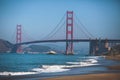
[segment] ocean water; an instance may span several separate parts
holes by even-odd
[[[111,60],[107,60],[103,57],[99,56],[86,56],[78,54],[72,55],[67,55],[61,54],[51,55],[40,53],[42,54],[26,54],[8,53],[7,54],[3,53],[5,54],[0,54],[0,76],[10,76],[8,75],[14,76],[31,75],[37,75],[39,77],[48,77],[60,75],[68,75],[85,74],[97,72],[104,71],[108,71],[108,69],[104,66],[107,66],[113,64],[119,64],[116,62]]]

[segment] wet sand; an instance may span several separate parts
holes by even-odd
[[[46,80],[120,80],[120,73],[102,73],[104,74],[100,73],[102,74],[95,74],[81,75],[71,76],[67,76],[61,77],[53,78],[43,79]]]
[[[114,66],[108,66],[107,68],[110,70],[116,70],[120,71],[120,65],[116,65]]]
[[[70,76],[66,76],[53,78],[42,79],[45,80],[120,80],[120,69],[120,65],[116,65],[112,66],[108,66],[106,67],[110,70],[116,70],[116,73],[105,73],[91,74],[82,75]],[[117,72],[118,70],[119,72]]]
[[[107,59],[120,61],[120,55],[109,55],[104,57]]]

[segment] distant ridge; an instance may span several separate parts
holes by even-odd
[[[51,48],[47,46],[39,45],[31,45],[25,48],[24,49],[25,52],[49,52],[47,51],[51,50]]]

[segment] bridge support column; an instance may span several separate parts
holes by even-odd
[[[96,55],[97,51],[98,53],[99,48],[98,44],[98,40],[97,39],[95,40],[91,40],[89,46],[90,44],[90,50],[89,51],[90,55]]]
[[[109,44],[107,40],[95,39],[97,40],[91,40],[90,43],[90,53],[89,51],[90,55],[100,55],[108,51],[109,49]]]
[[[22,29],[21,25],[17,25],[17,26],[16,30],[17,28],[16,36],[16,44],[19,43],[23,42],[22,41]],[[18,50],[17,48],[17,53],[21,53],[22,51],[22,46],[19,46]]]
[[[109,47],[109,44],[107,39],[102,41],[101,41],[99,45],[100,45],[99,48],[98,54],[103,54],[108,51]]]
[[[18,48],[19,50],[20,45],[16,45],[16,44],[12,46],[11,54],[12,53],[17,53]]]
[[[66,40],[73,40],[73,11],[67,11],[66,20]],[[69,54],[73,54],[73,41],[66,41],[66,54],[68,55]]]

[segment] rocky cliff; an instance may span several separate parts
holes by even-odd
[[[120,43],[119,45],[113,46],[110,51],[110,54],[117,55],[115,54],[120,54]]]

